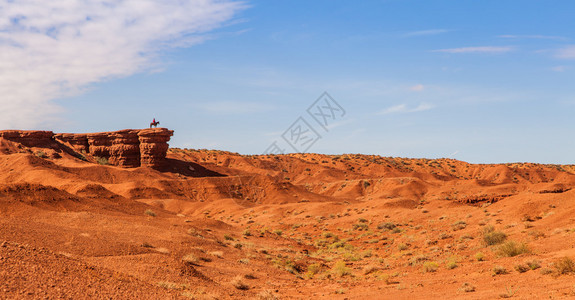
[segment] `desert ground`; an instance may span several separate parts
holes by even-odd
[[[270,155],[242,155],[223,151],[170,148],[162,168],[124,168],[110,165],[89,155],[81,156],[52,147],[27,147],[0,138],[0,299],[74,299],[93,298],[136,299],[487,299],[506,298],[529,299],[575,299],[575,166],[526,163],[492,164],[472,164],[452,159],[417,159],[348,154],[338,155],[304,154]]]

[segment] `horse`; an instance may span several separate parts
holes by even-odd
[[[161,123],[158,121],[153,120],[155,121],[150,123],[150,128],[154,127],[158,128],[156,127]]]

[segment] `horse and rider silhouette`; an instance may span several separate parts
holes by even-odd
[[[155,120],[155,117],[152,122],[150,124],[150,128],[154,127],[158,128],[157,127],[160,123],[160,122]]]

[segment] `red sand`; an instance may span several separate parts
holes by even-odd
[[[241,298],[282,299],[418,299],[441,298],[490,299],[513,296],[522,299],[575,297],[574,273],[559,274],[555,262],[562,257],[575,258],[575,171],[573,166],[526,164],[476,165],[450,159],[435,160],[392,158],[373,156],[300,154],[277,156],[246,156],[220,151],[169,149],[167,163],[162,169],[140,168],[129,169],[83,161],[68,153],[42,159],[37,155],[40,151],[50,154],[59,150],[22,146],[0,139],[0,197],[0,298],[57,298],[216,299]],[[507,240],[526,243],[529,251],[513,257],[501,257],[498,253],[499,245],[485,246],[482,231],[487,224],[506,234]],[[535,260],[541,266],[533,270],[519,267]],[[507,274],[493,274],[496,266],[505,267]]]

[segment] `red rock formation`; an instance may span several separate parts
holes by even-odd
[[[26,131],[12,130],[0,131],[0,138],[21,144],[27,147],[33,147],[58,149],[60,151],[63,144],[74,150],[83,154],[88,154],[94,157],[107,159],[109,164],[124,167],[137,167],[141,166],[154,167],[160,167],[165,160],[166,154],[169,147],[168,142],[174,131],[163,128],[154,128],[152,129],[135,130],[129,129],[112,132],[106,132],[82,134],[61,133],[55,134],[50,131]]]
[[[86,134],[77,134],[63,133],[59,133],[54,136],[57,140],[59,140],[68,143],[70,147],[76,151],[83,153],[88,153],[89,151],[89,145],[88,141],[87,136]]]
[[[168,142],[173,133],[173,131],[162,128],[151,128],[142,130],[138,133],[140,145],[140,149],[141,165],[144,166],[157,167],[161,165],[165,159],[166,154],[169,147]]]
[[[4,131],[0,131],[0,137],[10,141],[16,142],[21,144],[27,147],[49,147],[53,146],[54,142],[53,138],[54,134],[52,131],[33,131],[11,130],[6,130]]]
[[[140,143],[138,135],[138,130],[123,130],[115,132],[110,135],[111,139],[110,155],[109,162],[110,164],[125,167],[137,167],[141,165],[140,160]],[[167,147],[167,140],[166,145]]]

